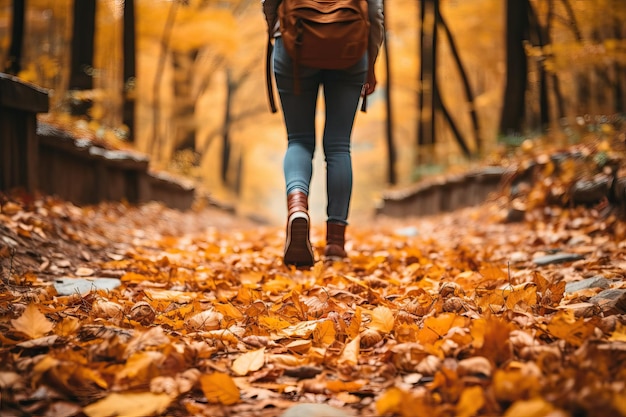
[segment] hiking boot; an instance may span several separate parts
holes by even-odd
[[[310,227],[310,220],[308,212],[308,197],[304,192],[296,191],[289,194],[287,198],[288,210],[288,217],[286,231],[286,238],[284,254],[284,264],[298,267],[311,267],[314,263],[314,253],[309,239]]]
[[[346,225],[337,223],[327,222],[326,246],[324,252],[325,257],[332,260],[340,260],[346,258],[347,254],[344,248],[345,242],[345,235]]]

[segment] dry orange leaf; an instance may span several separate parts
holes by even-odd
[[[580,346],[593,334],[595,327],[592,323],[588,322],[581,318],[576,318],[573,311],[567,310],[558,311],[547,326],[548,332],[553,336],[565,340],[575,346]]]
[[[351,365],[355,365],[358,364],[359,357],[360,351],[360,335],[357,335],[353,340],[346,344],[341,355],[339,359],[339,363]]]
[[[400,406],[404,399],[407,393],[396,387],[392,387],[386,391],[380,396],[376,402],[376,410],[378,415],[384,415],[393,413],[397,413],[400,409]]]
[[[288,328],[291,324],[291,323],[279,317],[271,316],[260,316],[258,320],[260,325],[264,326],[266,328],[271,332],[276,332]]]
[[[200,382],[201,388],[208,401],[212,403],[219,403],[225,405],[229,405],[236,404],[240,399],[240,392],[233,379],[228,374],[217,372],[200,376]]]
[[[70,316],[65,316],[61,321],[56,324],[55,329],[55,333],[61,336],[68,336],[73,334],[79,329],[80,325],[80,321],[78,318]]]
[[[523,284],[523,285],[512,287],[506,291],[506,300],[505,305],[508,309],[513,310],[517,307],[518,309],[523,303],[527,306],[533,306],[537,304],[537,297],[536,286],[533,284]]]
[[[365,385],[365,381],[348,381],[334,380],[330,380],[326,382],[326,387],[329,391],[337,393],[340,392],[352,392],[357,391]]]
[[[506,417],[544,417],[556,411],[555,407],[542,398],[534,398],[529,400],[517,401],[508,409],[504,415]]]
[[[285,346],[290,352],[298,354],[303,354],[307,353],[310,349],[312,345],[312,341],[307,339],[298,339],[300,340],[295,340],[285,345]]]
[[[45,335],[53,329],[54,325],[51,321],[47,319],[45,315],[41,313],[37,306],[34,304],[29,304],[20,317],[10,321],[14,329],[28,336],[32,339],[36,339]]]
[[[232,304],[228,303],[229,304],[215,304],[214,306],[215,310],[221,313],[226,317],[232,319],[238,320],[244,317],[242,313],[234,306]]]
[[[423,328],[418,333],[418,341],[424,345],[429,345],[444,337],[452,327],[465,327],[468,323],[468,318],[460,316],[453,313],[444,313],[437,316],[431,316],[424,320]]]
[[[318,323],[317,319],[312,321],[303,321],[290,326],[281,330],[278,334],[282,337],[307,338],[314,332]]]
[[[137,417],[143,417],[153,415],[159,415],[163,413],[171,403],[172,398],[166,394],[155,394],[148,392],[140,393],[112,393],[103,399],[86,406],[83,410],[88,417],[107,417],[114,416]]]
[[[252,351],[247,352],[237,358],[233,363],[231,368],[237,375],[244,376],[251,372],[257,371],[262,368],[265,362],[265,347]]]
[[[359,334],[362,321],[362,309],[359,307],[357,307],[349,326],[348,326],[346,330],[347,336],[351,339],[355,338]]]
[[[470,417],[476,415],[485,403],[485,400],[483,390],[480,386],[472,386],[463,390],[460,399],[456,406],[456,417]]]
[[[165,358],[161,352],[153,351],[141,351],[133,354],[127,361],[125,365],[115,376],[117,381],[126,380],[132,380],[134,384],[141,381],[146,382],[158,375],[158,366]]]
[[[615,329],[608,340],[613,341],[626,342],[626,325],[619,323],[618,322]]]
[[[336,337],[336,333],[333,322],[329,320],[324,320],[318,323],[313,334],[313,339],[316,344],[324,346],[328,346],[334,342]]]
[[[372,320],[368,327],[372,329],[377,330],[382,333],[389,333],[393,330],[395,321],[393,313],[388,307],[380,306],[375,308],[372,312]]]

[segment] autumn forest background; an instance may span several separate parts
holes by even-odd
[[[237,207],[238,212],[272,223],[281,223],[284,213],[282,174],[282,154],[287,144],[280,114],[270,114],[264,78],[266,30],[259,1],[240,0],[218,1],[144,1],[94,0],[77,2],[52,0],[10,1],[0,1],[0,53],[6,71],[50,90],[51,110],[45,117],[70,129],[84,130],[116,147],[135,149],[149,155],[153,169],[167,170],[196,180],[207,193]],[[619,0],[582,1],[578,0],[504,1],[499,0],[439,1],[386,0],[386,42],[377,65],[379,88],[370,101],[369,112],[357,116],[354,134],[355,195],[352,210],[354,218],[371,214],[385,189],[400,188],[425,177],[482,164],[505,163],[502,158],[527,139],[556,146],[577,143],[590,134],[609,129],[622,118],[625,106],[626,6]],[[312,213],[322,221],[324,209],[323,160],[318,151],[312,195]],[[23,10],[22,38],[11,35],[14,10]]]

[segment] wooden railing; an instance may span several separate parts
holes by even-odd
[[[62,130],[48,124],[37,121],[37,114],[49,112],[49,98],[46,90],[10,75],[0,73],[0,192],[20,188],[32,193],[37,192],[54,195],[80,205],[93,204],[103,201],[127,201],[131,203],[141,203],[151,201],[160,201],[170,207],[185,210],[191,207],[195,197],[194,185],[172,177],[150,172],[148,159],[145,155],[129,151],[111,150],[95,144],[89,139],[73,136]]]

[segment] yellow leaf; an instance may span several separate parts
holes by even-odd
[[[243,272],[239,275],[239,280],[243,286],[248,286],[251,288],[257,288],[260,281],[264,278],[265,274],[260,271],[249,271]]]
[[[92,382],[101,388],[106,389],[108,388],[108,384],[106,380],[95,370],[85,367],[79,367],[75,372],[73,380],[77,379],[82,381],[83,384],[87,385],[87,383]]]
[[[307,363],[307,358],[300,358],[295,356],[291,354],[273,354],[268,357],[268,362],[285,367],[294,367],[303,365]]]
[[[70,316],[65,316],[55,327],[55,333],[61,336],[69,336],[73,334],[78,330],[80,326],[80,322],[78,318]]]
[[[312,345],[312,344],[311,340],[305,339],[306,340],[299,339],[301,340],[295,340],[291,342],[284,346],[286,347],[290,352],[298,354],[303,354],[307,353],[310,349]]]
[[[563,339],[575,346],[580,346],[594,333],[595,326],[581,318],[581,319],[576,318],[573,311],[559,311],[552,319],[547,326],[549,333],[558,338]]]
[[[423,329],[420,330],[418,334],[418,342],[419,342],[425,345],[429,345],[444,337],[452,327],[465,327],[468,322],[467,318],[451,313],[443,313],[437,316],[432,316],[425,319]]]
[[[506,412],[503,416],[508,417],[543,417],[548,415],[555,411],[555,409],[552,405],[541,398],[535,398],[528,400],[515,402]]]
[[[400,389],[396,387],[392,387],[382,394],[376,402],[376,409],[377,415],[384,415],[388,414],[397,413],[400,409],[400,405],[405,397],[405,392]]]
[[[329,320],[325,320],[318,323],[313,333],[313,339],[315,343],[323,346],[327,346],[333,343],[335,340],[336,333],[333,322]]]
[[[357,307],[354,315],[351,321],[349,326],[347,327],[346,332],[349,338],[353,339],[360,333],[360,329],[362,321],[362,309],[359,307]]]
[[[626,342],[626,325],[624,325],[618,322],[615,329],[611,335],[612,336],[608,339],[611,341],[617,341]]]
[[[388,333],[392,331],[394,326],[395,319],[392,311],[388,308],[384,306],[379,306],[374,309],[372,313],[372,320],[369,326],[369,328],[377,330],[382,333]]]
[[[21,316],[17,319],[12,320],[11,323],[14,329],[29,336],[32,340],[43,336],[50,332],[53,328],[54,324],[46,318],[44,314],[41,313],[35,304],[29,304]]]
[[[347,381],[335,380],[331,380],[326,382],[326,388],[330,391],[335,393],[344,392],[352,392],[357,391],[362,388],[366,383],[362,381]]]
[[[528,284],[528,283],[520,286],[516,286],[511,288],[506,298],[506,302],[505,304],[508,309],[512,310],[521,303],[525,304],[527,306],[532,306],[536,305],[537,301],[536,286],[533,284]]]
[[[240,393],[238,388],[231,377],[225,373],[215,372],[216,373],[201,376],[200,379],[201,388],[208,401],[212,403],[219,403],[225,405],[229,405],[236,404],[240,399]]]
[[[615,409],[619,412],[619,414],[623,416],[626,415],[626,394],[615,392],[617,393],[613,393],[612,400],[612,404]]]
[[[123,379],[131,380],[135,383],[141,381],[149,381],[150,379],[158,374],[157,364],[163,360],[163,353],[152,351],[144,351],[142,352],[137,352],[130,356],[125,365],[115,376],[118,381],[125,380]]]
[[[476,415],[479,410],[483,407],[485,400],[483,390],[480,386],[472,386],[463,390],[459,401],[456,406],[456,416],[461,417],[470,417]]]
[[[260,316],[258,320],[260,325],[264,326],[271,332],[282,330],[287,328],[292,324],[278,317],[270,316]]]
[[[524,365],[518,369],[496,370],[493,376],[493,389],[495,397],[498,401],[502,401],[513,402],[522,398],[527,398],[538,392],[539,382],[537,375],[531,370],[534,368]]]
[[[310,336],[316,328],[318,323],[317,319],[312,321],[303,321],[296,324],[283,329],[279,333],[280,336],[283,337],[306,338]]]
[[[111,416],[140,417],[155,415],[161,415],[167,408],[170,404],[172,400],[167,394],[154,394],[147,391],[142,393],[113,393],[101,400],[86,406],[83,410],[86,415],[90,417],[107,417]]]
[[[242,355],[235,360],[232,365],[232,370],[238,375],[242,376],[246,375],[250,372],[256,371],[262,368],[265,362],[265,348],[261,348],[256,350],[247,352]]]
[[[357,335],[352,341],[345,345],[344,349],[338,361],[343,364],[356,365],[358,362],[360,351],[360,335]]]
[[[229,303],[230,304],[218,304],[214,305],[215,310],[221,313],[226,317],[232,319],[238,320],[243,318],[244,316],[243,315],[236,307]]]

